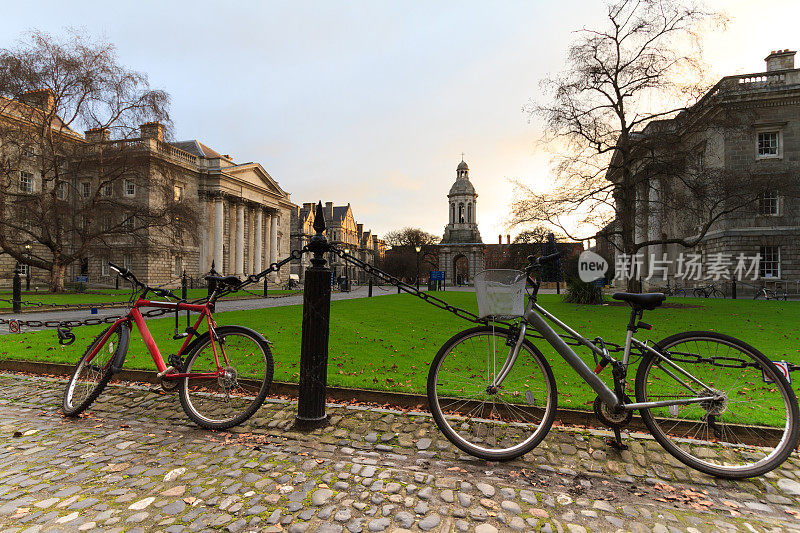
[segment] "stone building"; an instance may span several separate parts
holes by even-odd
[[[199,216],[199,225],[180,235],[164,235],[147,228],[132,230],[137,236],[118,234],[93,247],[87,255],[70,266],[65,274],[68,281],[76,275],[88,275],[90,284],[111,285],[116,275],[108,269],[108,260],[131,268],[138,278],[150,284],[162,284],[179,277],[184,270],[194,278],[210,271],[212,263],[218,272],[242,276],[259,272],[268,265],[288,255],[291,212],[295,207],[289,196],[259,163],[236,163],[231,156],[220,154],[197,140],[168,142],[164,138],[164,127],[158,123],[141,124],[139,138],[112,141],[105,130],[88,130],[84,136],[76,135],[74,142],[97,146],[108,145],[130,156],[135,165],[129,168],[130,177],[100,188],[99,180],[87,166],[70,178],[64,193],[64,199],[77,205],[85,198],[95,194],[123,200],[132,207],[162,201],[153,193],[169,176],[175,201],[195,205]],[[14,262],[8,256],[0,255],[0,278],[10,281]],[[38,176],[26,172],[20,175],[19,185],[36,191]],[[96,223],[116,225],[122,213],[107,213]],[[44,285],[48,273],[32,269],[34,281]],[[280,279],[288,279],[288,268],[280,274]]]
[[[476,207],[478,195],[469,179],[469,168],[463,157],[456,170],[456,178],[448,194],[448,223],[445,227],[443,237],[439,244],[439,268],[445,271],[446,280],[452,284],[470,283],[474,276],[485,269],[485,248],[478,229]]]
[[[326,237],[328,241],[367,263],[378,264],[383,260],[386,249],[385,243],[369,230],[364,230],[364,225],[356,222],[351,205],[341,206],[334,206],[332,202],[327,202],[322,206],[326,224]],[[302,249],[315,233],[313,226],[316,203],[305,203],[300,207],[295,208],[291,214],[291,249]],[[334,254],[328,254],[327,260],[334,279],[344,276],[357,283],[365,283],[367,279],[366,272],[344,261]],[[302,259],[292,263],[292,273],[303,279],[305,270],[310,264],[310,257],[305,253]]]
[[[791,293],[800,277],[800,161],[800,69],[794,69],[795,51],[779,50],[766,56],[766,71],[723,78],[693,106],[673,119],[653,122],[638,134],[643,137],[664,138],[668,135],[674,140],[671,150],[684,155],[686,167],[707,176],[745,176],[755,198],[750,203],[723,216],[713,223],[696,248],[686,249],[677,244],[653,245],[644,250],[643,278],[649,271],[648,257],[664,258],[669,266],[668,277],[673,278],[678,267],[676,260],[680,253],[702,254],[702,264],[707,265],[720,252],[735,259],[739,254],[762,257],[754,285],[785,283]],[[699,234],[700,223],[684,210],[659,201],[668,195],[682,193],[674,181],[654,173],[639,183],[637,190],[636,242],[659,239],[666,234],[688,237]],[[660,286],[665,283],[660,280],[644,283],[645,288]],[[610,171],[607,176],[612,181],[617,177]]]

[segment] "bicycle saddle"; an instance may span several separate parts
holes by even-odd
[[[612,295],[613,299],[626,302],[635,308],[638,308],[646,310],[652,310],[661,305],[666,300],[666,296],[662,293],[658,292],[652,293],[645,293],[641,294],[635,293],[617,292]]]
[[[242,281],[234,275],[226,276],[221,276],[205,275],[204,279],[225,285],[228,285],[232,287],[237,287],[242,284]]]

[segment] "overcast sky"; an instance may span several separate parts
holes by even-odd
[[[477,216],[484,242],[495,243],[498,235],[519,232],[504,226],[512,191],[511,178],[542,186],[548,182],[548,156],[536,143],[541,133],[520,109],[529,99],[538,97],[540,79],[560,70],[575,29],[603,24],[603,6],[598,0],[522,1],[333,1],[185,2],[165,1],[128,3],[90,2],[15,2],[4,5],[0,47],[11,46],[24,30],[35,28],[59,34],[65,26],[79,26],[116,44],[121,64],[149,74],[151,85],[170,92],[177,140],[198,139],[239,162],[259,161],[298,204],[319,200],[352,205],[357,220],[378,233],[413,225],[440,236],[447,219],[446,195],[455,177],[455,169],[464,151],[478,195]],[[799,48],[800,1],[774,0],[766,7],[750,0],[714,0],[709,5],[726,10],[733,20],[726,32],[709,35],[705,51],[716,76],[764,71],[763,59],[772,49]]]

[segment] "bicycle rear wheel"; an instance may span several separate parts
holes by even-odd
[[[189,373],[219,374],[217,360],[222,368],[222,374],[204,378],[184,378],[180,385],[179,392],[181,404],[189,418],[202,427],[209,429],[226,429],[246,421],[262,405],[271,385],[273,376],[273,360],[268,342],[254,330],[239,326],[223,326],[215,329],[218,338],[213,345],[208,332],[200,338],[196,347],[187,357],[184,366],[184,372]]]
[[[636,377],[636,396],[638,402],[646,402],[714,396],[714,400],[640,410],[642,418],[657,441],[670,453],[685,464],[709,474],[730,478],[741,478],[761,475],[779,466],[797,445],[800,428],[797,399],[791,388],[772,362],[752,346],[730,336],[712,332],[687,332],[670,336],[653,347],[703,383],[707,388],[682,375],[660,358],[648,352],[640,363]]]
[[[98,335],[88,347],[75,369],[66,387],[62,404],[62,412],[67,416],[76,416],[85,410],[93,403],[103,390],[113,375],[112,364],[117,356],[123,357],[127,351],[130,335],[129,326],[125,323],[121,323],[104,339],[111,326]],[[89,357],[96,348],[95,356]]]
[[[499,373],[516,339],[507,329],[484,326],[463,331],[446,342],[434,358],[428,375],[427,392],[430,409],[439,428],[453,444],[470,455],[489,460],[510,460],[525,454],[541,442],[552,424],[557,404],[556,385],[551,368],[539,350],[526,340],[522,344],[518,358],[505,379],[496,390],[492,386],[495,376]]]

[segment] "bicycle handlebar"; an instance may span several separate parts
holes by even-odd
[[[529,265],[526,268],[526,273],[530,274],[533,270],[546,264],[554,261],[559,258],[562,254],[561,252],[557,252],[545,256],[541,256],[537,258],[533,256],[528,256]]]
[[[123,278],[132,282],[136,286],[143,289],[142,297],[148,292],[153,292],[156,296],[169,297],[179,300],[181,299],[171,291],[167,289],[153,288],[139,281],[133,273],[129,269],[116,265],[109,261],[108,263],[110,268],[117,272]]]

